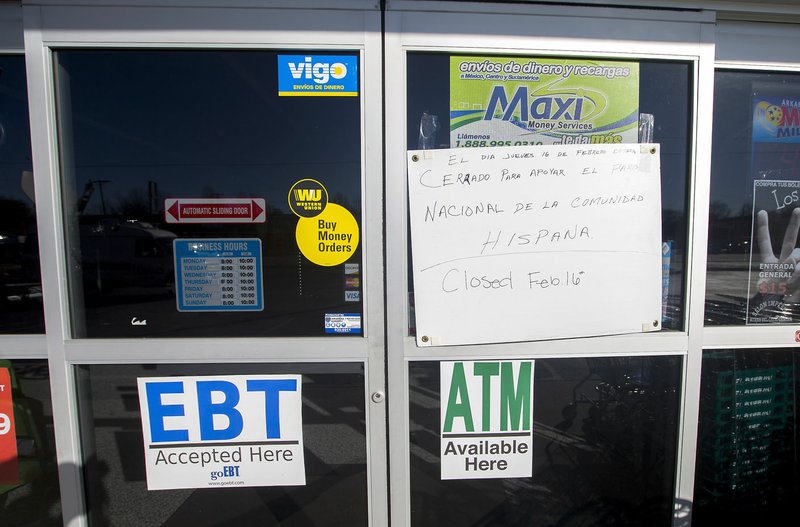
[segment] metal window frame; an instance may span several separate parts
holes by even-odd
[[[795,52],[800,41],[800,24],[750,23],[734,21],[725,21],[718,24],[716,32],[715,71],[735,70],[759,73],[800,73],[800,60]],[[768,326],[713,326],[704,329],[703,340],[703,349],[781,348],[797,346],[797,333],[800,329],[800,324]]]
[[[87,525],[81,470],[82,466],[74,366],[82,364],[260,362],[304,363],[323,362],[355,362],[364,364],[368,479],[368,514],[372,525],[379,525],[388,514],[385,403],[372,401],[371,394],[385,391],[383,268],[382,85],[381,17],[373,1],[351,0],[332,7],[317,0],[298,3],[235,0],[223,7],[207,0],[154,2],[144,0],[72,1],[42,0],[23,5],[24,32],[30,104],[36,193],[40,204],[37,211],[41,249],[43,287],[46,291],[45,312],[48,324],[46,342],[50,365],[63,512],[67,526]],[[342,338],[140,339],[71,339],[63,226],[53,64],[53,51],[64,47],[72,49],[347,49],[361,53],[362,225],[365,331],[363,337]]]
[[[590,356],[680,355],[684,360],[681,416],[675,494],[675,523],[685,522],[693,494],[705,280],[712,107],[709,103],[713,96],[714,13],[704,12],[645,11],[581,7],[579,15],[569,6],[472,4],[468,3],[391,1],[386,12],[386,99],[394,102],[387,109],[386,122],[399,124],[386,130],[386,194],[394,198],[386,202],[386,275],[395,278],[387,283],[387,337],[389,378],[402,380],[389,385],[390,464],[394,469],[391,488],[392,524],[410,526],[409,426],[408,363],[415,360],[468,359],[510,356],[538,358]],[[685,331],[492,345],[419,348],[408,334],[407,283],[407,194],[405,182],[406,108],[406,53],[415,51],[473,53],[538,56],[561,55],[633,59],[676,60],[693,64],[691,171],[687,188],[689,193],[685,312]]]

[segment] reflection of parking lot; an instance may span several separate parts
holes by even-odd
[[[84,450],[95,466],[88,471],[89,487],[89,503],[95,522],[99,525],[175,526],[238,525],[366,525],[366,446],[363,372],[360,364],[259,366],[222,365],[92,366],[90,378],[83,383],[82,419],[87,430],[94,430],[94,435],[84,438]],[[142,433],[136,384],[136,378],[175,375],[264,373],[303,372],[303,429],[307,484],[302,487],[261,487],[155,491],[146,490]]]
[[[94,222],[85,222],[81,224],[81,263],[84,285],[90,291],[94,289],[100,292],[108,292],[120,287],[148,287],[168,293],[173,286],[172,240],[177,236],[169,231],[158,228],[147,222],[116,220],[112,218],[103,218]]]
[[[18,234],[26,229],[18,231],[0,230],[0,329],[4,333],[40,333],[44,332],[41,282],[39,274],[38,245],[36,236]],[[21,203],[0,198],[0,207]],[[9,227],[0,220],[0,229]],[[17,205],[10,208],[17,209]],[[9,214],[8,210],[3,213]]]
[[[536,360],[533,409],[533,476],[529,478],[499,479],[440,480],[440,403],[438,362],[421,362],[411,365],[410,413],[411,497],[412,523],[423,525],[474,526],[517,525],[643,525],[668,524],[671,516],[681,361],[679,357],[565,359],[542,359]]]
[[[710,291],[709,298],[719,297],[724,299],[739,298],[745,299],[747,295],[748,279],[748,273],[750,265],[750,254],[717,254],[708,256],[707,273],[707,290]]]
[[[264,261],[263,298],[264,310],[253,312],[178,312],[173,282],[163,286],[132,285],[118,286],[102,293],[95,291],[87,292],[84,298],[85,318],[85,329],[75,328],[76,335],[96,338],[158,336],[190,337],[235,336],[301,336],[324,335],[325,313],[360,313],[362,302],[345,302],[345,278],[343,266],[324,268],[296,263],[291,264],[266,256]],[[135,325],[131,323],[134,318],[139,321],[146,320],[147,325]]]
[[[758,295],[756,285],[758,278],[757,272],[751,273],[750,254],[713,254],[708,257],[706,280],[705,318],[706,324],[717,325],[742,325],[748,323],[747,311],[749,301],[752,309],[753,299],[775,298],[778,308],[770,312],[771,323],[781,323],[785,320],[800,320],[800,304],[792,304],[781,295]],[[749,323],[754,323],[752,317]]]
[[[746,320],[746,314],[748,294],[750,261],[749,252],[739,254],[712,254],[708,256],[706,279],[706,292],[705,317],[706,323],[715,324],[744,324]]]

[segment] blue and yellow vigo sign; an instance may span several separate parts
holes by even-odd
[[[278,96],[358,96],[358,56],[320,55],[278,55]]]

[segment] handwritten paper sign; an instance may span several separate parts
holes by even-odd
[[[661,224],[659,147],[654,144],[614,145],[565,145],[409,151],[408,168],[417,341],[419,346],[492,343],[640,332],[661,329]]]

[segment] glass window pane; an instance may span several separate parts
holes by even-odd
[[[455,480],[441,480],[440,475],[441,424],[440,415],[440,375],[438,362],[412,362],[409,367],[411,506],[411,522],[413,526],[447,525],[453,527],[495,525],[509,526],[626,525],[671,526],[675,474],[680,391],[681,358],[651,357],[567,359],[543,359],[535,361],[533,407],[533,474],[532,478]]]
[[[689,63],[639,61],[639,113],[653,115],[652,142],[661,143],[662,241],[669,244],[668,256],[662,261],[667,269],[664,275],[663,329],[683,329],[685,290],[684,276],[687,223],[687,183],[689,179],[691,115],[692,67]],[[418,52],[407,55],[407,145],[408,149],[429,148],[450,148],[450,57],[463,54],[423,53]],[[413,283],[409,280],[411,305],[413,308]],[[433,116],[437,118],[438,130],[433,132]],[[412,277],[411,258],[409,254],[408,273]]]
[[[44,321],[34,198],[30,132],[27,99],[27,89],[24,56],[0,55],[0,333],[13,334],[44,333]]]
[[[277,336],[360,335],[362,318],[361,279],[361,134],[357,52],[64,50],[57,53],[58,107],[74,337],[198,336]],[[303,74],[306,58],[311,68],[322,64],[355,79],[353,96],[298,96],[280,91],[278,85],[296,72],[309,87],[316,82]],[[344,314],[344,332],[325,325],[329,314]],[[298,212],[296,199],[320,207]]]
[[[0,462],[0,526],[30,525],[54,527],[63,525],[62,518],[51,399],[48,364],[42,360],[0,360],[0,453],[4,454]],[[13,406],[13,426],[16,454],[8,458],[8,445],[2,432],[8,429],[8,415],[3,411],[6,402]],[[5,385],[3,380],[7,374],[10,385]]]
[[[703,352],[701,398],[693,514],[693,525],[778,525],[794,515],[800,494],[800,466],[797,461],[800,443],[796,414],[798,396],[800,352],[792,349],[751,349],[747,350],[711,350]]]
[[[797,230],[790,223],[800,188],[800,141],[798,137],[800,94],[800,75],[718,70],[715,77],[714,116],[705,321],[709,325],[727,325],[795,323],[800,321],[800,308],[795,277],[795,265],[797,258]]]
[[[79,368],[80,413],[87,499],[91,526],[188,526],[259,525],[366,526],[368,522],[364,373],[362,364],[336,364],[278,365],[256,364],[226,365],[101,365],[83,366]],[[303,415],[303,435],[306,486],[262,487],[215,487],[211,488],[147,491],[142,426],[137,387],[137,377],[264,374],[271,373],[302,374]]]

